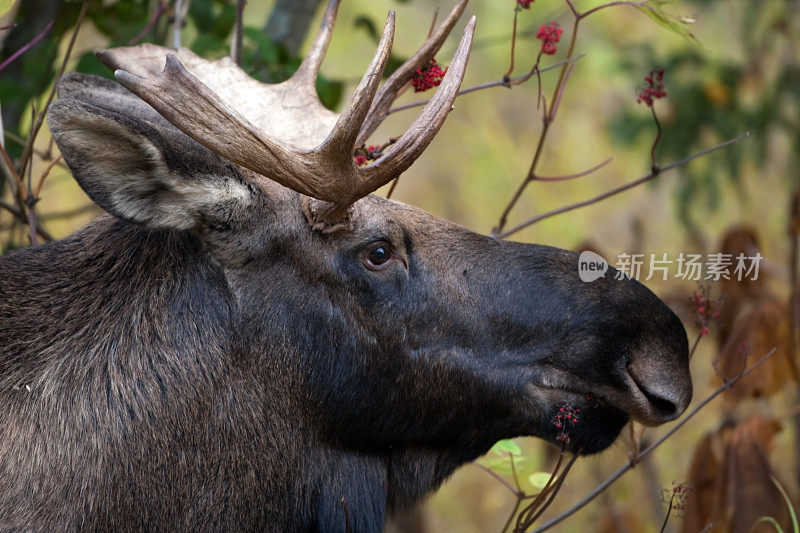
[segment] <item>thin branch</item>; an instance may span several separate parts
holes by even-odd
[[[588,10],[576,16],[581,19],[585,18],[594,13],[603,9],[611,7],[628,5],[635,7],[642,7],[648,9],[652,11],[652,8],[643,2],[627,1],[616,1],[604,4]]]
[[[513,494],[519,496],[519,491],[513,487],[510,483],[501,476],[489,468],[477,462],[471,464],[473,464],[484,471],[491,475],[505,487]]]
[[[538,176],[534,179],[537,181],[543,181],[556,182],[569,180],[579,178],[593,173],[610,163],[614,159],[610,157],[605,160],[597,165],[586,170],[578,173],[568,175],[551,177],[546,177]]]
[[[8,211],[17,218],[18,218],[22,215],[17,207],[2,200],[0,200],[0,208],[4,209]]]
[[[528,227],[529,226],[551,217],[590,205],[601,201],[607,198],[628,190],[651,180],[659,176],[665,172],[686,164],[693,160],[733,144],[749,136],[751,132],[745,132],[737,137],[691,155],[685,158],[663,167],[658,168],[642,177],[638,179],[608,191],[584,201],[568,205],[542,214],[531,218],[506,231],[493,233],[493,237],[497,239],[503,239]]]
[[[723,392],[731,388],[740,380],[755,370],[777,352],[774,347],[753,365],[735,377],[727,380],[686,415],[661,437],[640,453],[638,459],[650,454],[674,434],[709,403]],[[532,533],[542,532],[558,524],[575,513],[589,503],[629,470],[636,466],[636,462],[630,461],[622,467],[594,489],[591,493],[570,508],[536,529]]]
[[[562,487],[564,482],[572,467],[580,456],[580,454],[576,452],[567,464],[564,470],[558,479],[547,501],[529,518],[524,521],[520,530],[524,530],[535,522],[547,509],[554,501],[556,496]]]
[[[7,179],[13,188],[12,192],[18,199],[18,206],[20,207],[20,211],[24,213],[24,208],[19,204],[27,198],[27,193],[22,180],[14,166],[5,148],[0,147],[0,157],[2,157],[2,163]]]
[[[34,142],[43,123],[50,104],[55,96],[58,84],[54,83],[45,105],[39,113],[35,122],[29,134],[22,157],[20,162],[19,169],[25,169],[32,155]],[[65,55],[55,79],[60,79],[63,75],[70,57],[79,31],[87,13],[90,2],[90,0],[84,0],[83,4],[70,39]]]
[[[168,2],[163,0],[159,0],[157,10],[146,25],[139,34],[133,38],[128,42],[128,45],[134,45],[146,36],[148,32],[152,29],[161,17],[168,7]]]
[[[241,65],[242,61],[243,20],[243,14],[246,2],[246,0],[237,0],[236,15],[234,29],[232,33],[232,39],[230,55],[233,60],[237,65]]]
[[[510,213],[529,184],[534,180],[536,173],[536,168],[542,156],[544,145],[554,118],[557,106],[560,101],[560,96],[563,92],[563,88],[572,70],[571,64],[565,62],[561,68],[558,80],[555,86],[549,110],[545,109],[543,125],[528,173],[515,192],[502,212],[498,223],[493,232],[495,234],[502,232],[506,225]],[[567,54],[568,59],[572,58],[579,28],[580,17],[575,16],[570,43]]]
[[[23,147],[25,146],[27,141],[21,137],[8,130],[2,130],[3,136],[10,141],[14,142]],[[41,150],[34,148],[33,153],[38,156],[45,160],[50,160],[51,156],[45,152]],[[63,161],[59,161],[58,165],[65,169],[69,170],[69,167]]]
[[[515,56],[517,33],[517,28],[519,9],[515,9],[514,12],[511,41],[510,56],[509,67],[506,73],[503,77],[503,80],[508,81],[510,77],[513,72],[515,65]]]
[[[674,502],[675,497],[675,493],[673,492],[670,498],[666,515],[664,520],[660,529],[660,533],[664,533],[668,523]]]
[[[655,106],[651,105],[650,107],[654,121],[656,125],[657,129],[657,134],[652,144],[651,151],[651,167],[655,169],[657,166],[655,155],[656,149],[662,137],[662,127],[660,122],[657,117],[655,110]]]
[[[34,197],[38,199],[39,197],[44,183],[47,178],[55,165],[59,163],[62,157],[63,156],[59,155],[52,161],[49,164],[45,169],[39,179],[34,195]]]
[[[13,54],[0,64],[0,71],[2,71],[5,67],[16,59],[23,54],[41,40],[45,35],[52,27],[54,22],[51,20],[46,26],[42,32],[41,32],[29,42],[23,46]]]
[[[29,196],[27,204],[27,222],[29,229],[29,237],[32,248],[38,246],[38,238],[37,229],[39,226],[36,216],[35,207],[37,200],[34,196]]]
[[[523,82],[530,78],[530,72],[517,77],[506,80],[501,79],[496,81],[482,83],[477,85],[462,89],[456,94],[459,96],[481,90],[497,87],[501,87],[510,88]],[[386,115],[426,105],[431,99],[426,99],[395,107],[390,109]],[[550,66],[540,69],[541,73],[556,69],[567,63],[572,63],[584,57],[586,53],[580,53],[571,58],[560,61]]]
[[[560,85],[556,94],[555,99],[552,104],[550,112],[547,119],[551,122],[555,120],[555,116],[560,105],[563,95],[564,90],[574,70],[575,66],[576,65],[572,64],[567,67],[567,70],[563,81]]]
[[[1,200],[0,201],[0,208],[5,209],[15,216],[21,223],[27,224],[28,221],[25,215],[22,215],[18,208]],[[37,223],[36,229],[36,233],[45,240],[49,242],[54,240],[53,236]],[[1,230],[6,228],[0,228]]]

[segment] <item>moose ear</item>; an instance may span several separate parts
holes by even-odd
[[[205,221],[221,222],[250,202],[253,189],[243,178],[235,166],[175,129],[166,128],[145,120],[138,120],[118,111],[69,98],[56,100],[49,108],[48,123],[57,145],[79,184],[95,203],[120,218],[152,228],[190,229]]]

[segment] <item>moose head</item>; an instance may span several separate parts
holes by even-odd
[[[674,420],[691,400],[687,337],[679,320],[654,294],[634,280],[609,274],[589,284],[580,281],[576,253],[544,246],[500,241],[475,233],[413,207],[369,194],[407,170],[439,131],[455,99],[466,67],[475,24],[471,19],[441,85],[409,129],[374,162],[357,167],[352,154],[378,126],[403,86],[436,52],[466,7],[462,0],[416,54],[380,85],[395,30],[391,12],[374,58],[341,115],[323,108],[313,85],[331,35],[339,1],[331,0],[318,36],[298,72],[286,82],[271,86],[253,80],[230,60],[206,61],[183,49],[176,52],[150,45],[102,51],[99,57],[116,70],[117,83],[86,75],[67,75],[47,119],[56,142],[83,190],[110,215],[65,241],[0,260],[0,279],[12,279],[0,293],[0,318],[9,338],[0,333],[0,377],[19,356],[39,361],[26,375],[34,398],[49,406],[47,395],[85,395],[109,404],[91,419],[97,435],[145,428],[112,446],[98,437],[95,450],[116,484],[133,489],[108,495],[106,520],[63,523],[120,524],[136,508],[143,524],[187,524],[188,516],[213,526],[345,527],[340,501],[344,497],[356,530],[380,527],[386,513],[415,501],[440,484],[458,466],[486,452],[499,439],[531,434],[555,442],[559,432],[551,421],[565,404],[585,413],[571,431],[569,449],[583,454],[608,448],[630,417],[650,426]],[[47,327],[55,333],[44,358],[33,357],[36,342],[10,343],[28,323],[6,319],[5,308],[33,309],[22,264],[85,265],[73,288],[90,294],[71,294],[69,282],[57,282],[58,307],[96,310]],[[48,366],[67,357],[84,362],[75,377],[98,386],[48,387]],[[59,276],[57,270],[30,266],[39,285]],[[164,434],[152,427],[162,420],[180,420]],[[17,468],[23,469],[26,453],[15,453]]]

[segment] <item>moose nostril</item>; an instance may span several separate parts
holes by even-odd
[[[651,405],[654,411],[663,419],[673,419],[678,413],[678,407],[674,402],[670,400],[652,393],[643,387],[639,386],[640,389]]]
[[[673,420],[681,414],[688,404],[691,397],[691,389],[686,390],[679,380],[669,380],[662,377],[658,380],[644,380],[630,370],[634,370],[629,367],[629,375],[635,386],[649,405],[651,422],[658,424]]]

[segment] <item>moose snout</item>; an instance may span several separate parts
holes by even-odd
[[[658,425],[678,418],[687,409],[692,397],[692,383],[688,366],[688,354],[672,354],[658,357],[642,355],[631,360],[626,368],[628,384],[632,398],[633,404],[630,409],[632,416],[647,425]]]

